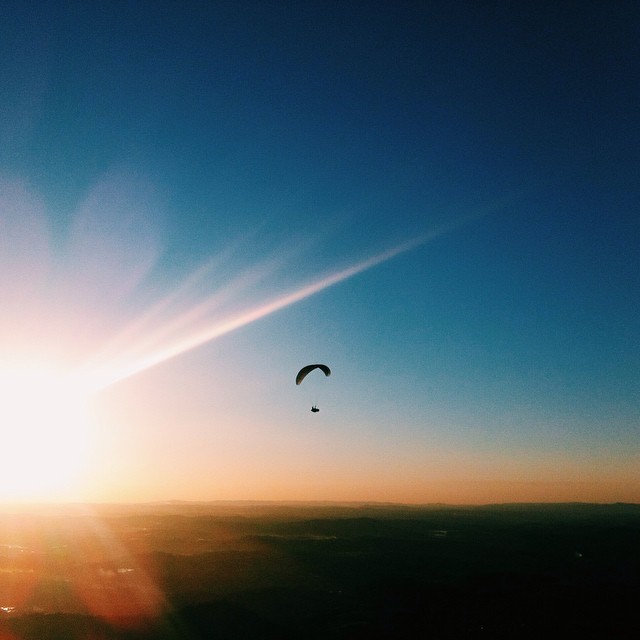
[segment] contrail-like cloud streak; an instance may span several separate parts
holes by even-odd
[[[256,306],[214,321],[203,327],[194,330],[186,336],[167,341],[165,345],[157,348],[152,352],[115,366],[107,366],[95,373],[91,387],[96,390],[103,389],[120,381],[203,345],[213,340],[308,298],[326,289],[420,246],[459,225],[460,222],[437,228],[431,232],[408,241],[321,278],[283,295],[274,298]],[[207,304],[207,298],[198,304]]]

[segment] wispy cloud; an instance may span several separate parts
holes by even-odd
[[[147,348],[140,350],[140,344],[132,343],[119,355],[113,353],[113,358],[92,373],[93,385],[96,389],[104,388],[203,345],[231,332],[304,300],[331,287],[423,245],[461,225],[460,221],[436,228],[428,233],[396,245],[388,249],[302,285],[284,294],[274,296],[238,311],[217,316],[206,312],[214,312],[220,291],[204,298],[163,324],[157,326],[154,333],[145,340]],[[255,266],[253,274],[259,273],[259,268]],[[235,286],[231,286],[228,292],[233,292]],[[149,348],[152,343],[156,344],[154,348]]]
[[[419,247],[490,212],[486,209],[457,219],[305,282],[291,267],[308,246],[291,241],[285,250],[278,250],[247,265],[245,257],[249,238],[230,244],[185,277],[158,290],[159,236],[153,224],[156,201],[153,189],[139,179],[129,179],[126,173],[112,171],[95,184],[76,211],[60,256],[54,255],[46,213],[41,202],[31,196],[24,185],[9,181],[0,182],[0,203],[4,212],[2,227],[5,251],[1,265],[10,278],[11,291],[30,294],[42,300],[32,305],[35,324],[43,335],[49,331],[57,346],[65,341],[79,366],[71,373],[88,393],[100,390],[286,308]],[[32,247],[28,264],[21,259],[23,247]],[[15,329],[7,326],[4,332],[15,340]],[[150,301],[146,308],[140,310],[140,298]],[[19,315],[23,326],[28,326],[23,314]],[[291,284],[284,288],[283,277]],[[34,264],[40,269],[34,276]]]

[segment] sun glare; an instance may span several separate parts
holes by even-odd
[[[78,488],[81,473],[88,461],[92,432],[88,407],[88,397],[82,387],[70,375],[47,364],[27,361],[0,366],[0,430],[2,446],[0,457],[0,500],[16,501],[61,498]]]

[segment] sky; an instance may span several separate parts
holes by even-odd
[[[300,500],[459,503],[640,500],[640,171],[640,6],[634,2],[290,1],[3,3],[0,40],[0,422],[3,437],[0,501]],[[327,363],[331,377],[316,371],[297,387],[295,373],[308,363]]]

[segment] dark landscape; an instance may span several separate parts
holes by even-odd
[[[432,506],[247,503],[168,503],[130,506],[120,505],[4,508],[0,520],[0,638],[9,640],[96,639],[313,638],[541,638],[580,637],[633,638],[640,632],[637,609],[640,598],[640,505],[551,504],[547,505]]]

